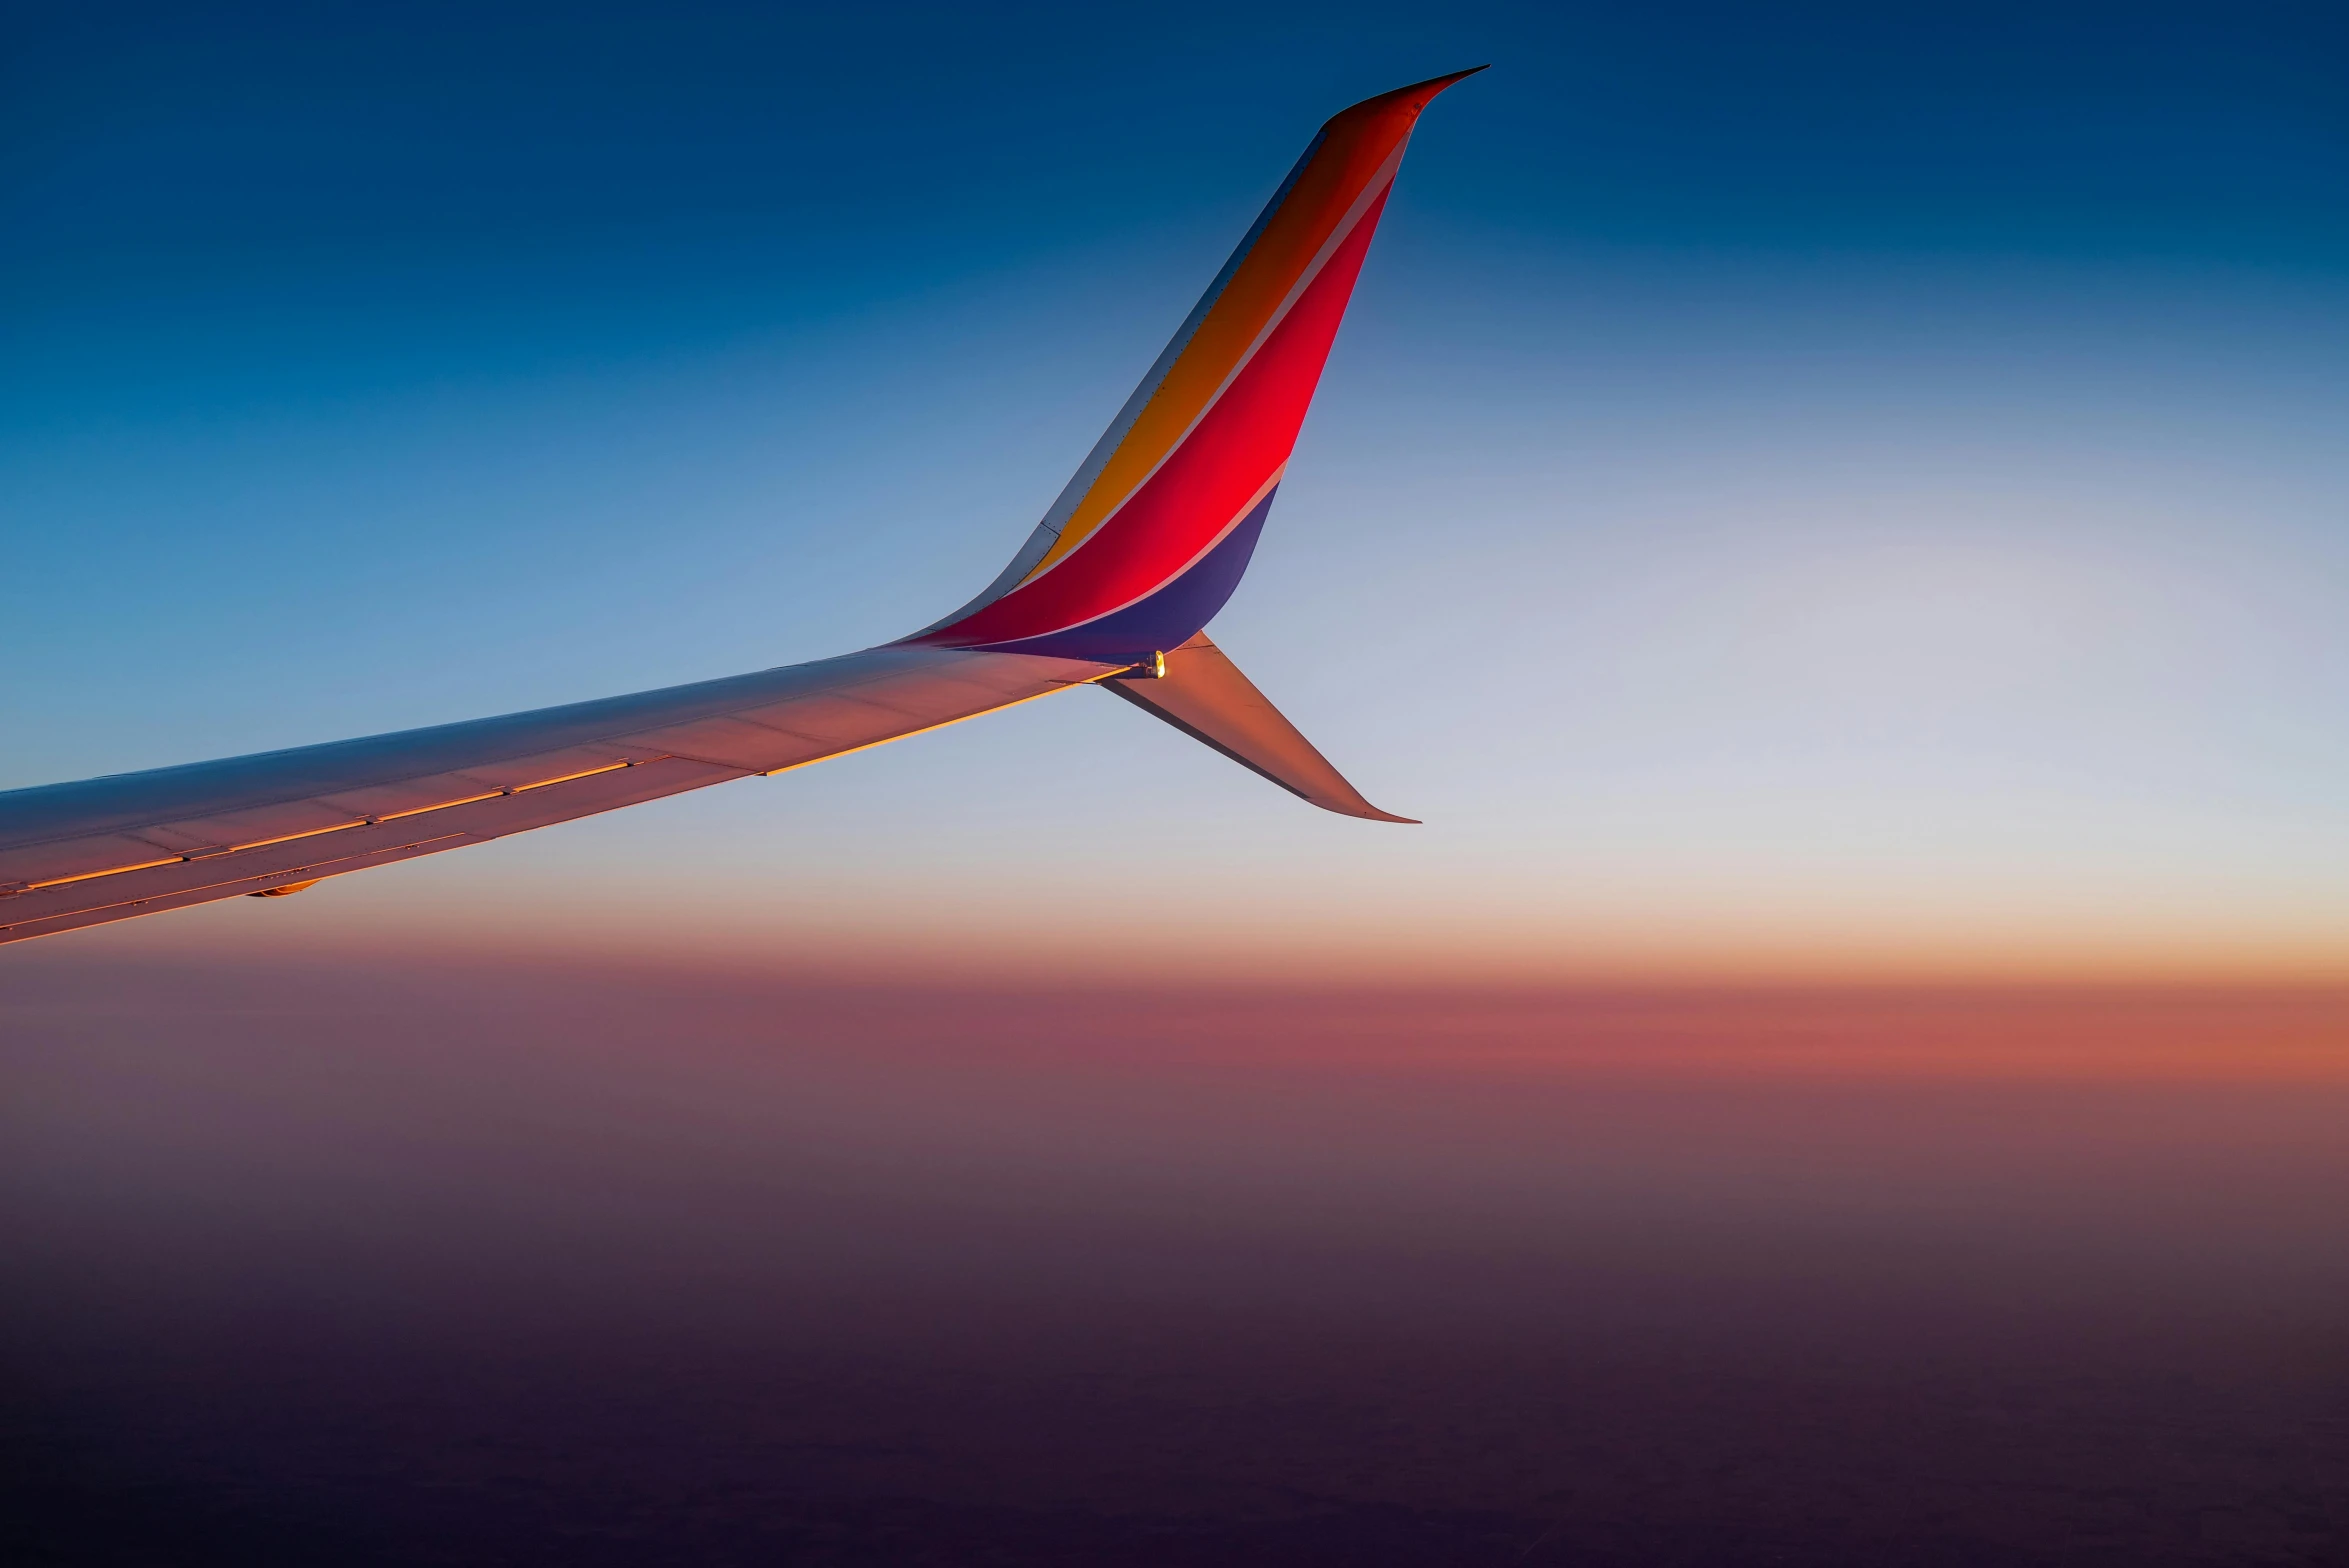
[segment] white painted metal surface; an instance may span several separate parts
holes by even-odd
[[[0,793],[0,943],[282,886],[453,848],[745,776],[783,771],[1097,680],[1116,667],[1031,655],[890,646],[799,666],[532,712],[299,749]]]

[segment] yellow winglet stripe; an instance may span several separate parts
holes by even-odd
[[[1308,270],[1382,174],[1391,178],[1390,159],[1408,135],[1411,120],[1376,117],[1348,126],[1341,115],[1325,137],[1199,327],[1065,524],[1053,545],[1022,580],[1033,580],[1088,538],[1159,465],[1229,381]]]

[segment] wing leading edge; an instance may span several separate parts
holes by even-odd
[[[772,774],[1111,677],[1116,693],[1318,806],[1352,816],[1406,823],[1369,805],[1202,633],[1247,567],[1418,113],[1463,71],[1366,100],[1328,122],[1025,546],[989,589],[953,615],[897,643],[815,663],[497,718],[0,794],[0,944],[227,897],[291,893],[325,877],[451,849],[755,774]]]

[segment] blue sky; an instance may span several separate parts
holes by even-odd
[[[1515,973],[1671,968],[2328,972],[2349,966],[2349,616],[2349,371],[2349,27],[2325,7],[1196,8],[1175,19],[1064,9],[415,8],[334,22],[303,9],[49,17],[0,68],[0,497],[12,562],[0,785],[27,784],[491,713],[819,656],[904,633],[967,596],[1017,545],[1319,120],[1369,92],[1489,59],[1423,123],[1256,567],[1215,634],[1376,801],[1430,822],[1394,835],[1314,814],[1121,707],[1082,694],[881,752],[349,881],[304,904],[302,940],[544,929],[541,941],[928,955],[1016,940],[1123,962],[1138,914],[1163,952],[1236,965],[1488,965]],[[76,942],[248,941],[256,907],[199,911]]]

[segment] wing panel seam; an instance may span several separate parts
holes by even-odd
[[[196,849],[158,859],[28,883],[0,884],[0,898],[171,865],[207,860],[313,837],[354,830],[536,790],[662,760],[656,757],[625,761],[404,810],[359,817],[348,822],[224,846]]]

